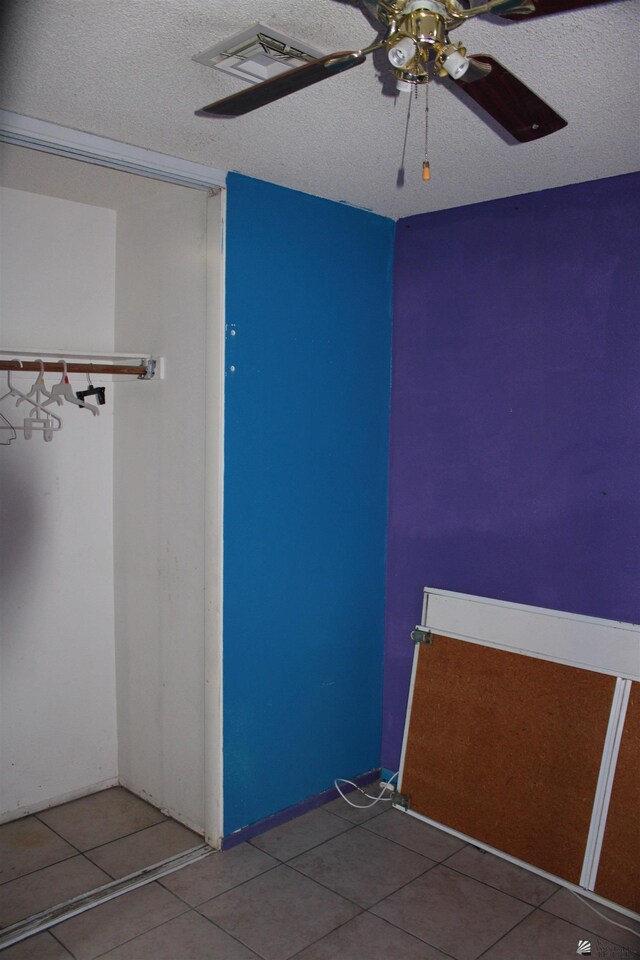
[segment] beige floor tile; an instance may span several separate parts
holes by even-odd
[[[414,817],[395,809],[391,809],[364,825],[368,830],[402,845],[438,862],[442,861],[463,848],[467,843]]]
[[[90,960],[143,933],[187,911],[188,906],[158,884],[149,884],[79,915],[55,927],[55,937],[79,960]]]
[[[71,960],[71,956],[65,948],[58,943],[50,933],[45,932],[16,944],[3,950],[1,954],[3,960]]]
[[[439,865],[372,908],[372,912],[446,953],[459,960],[475,960],[533,910],[531,906],[443,866]],[[510,960],[518,960],[515,954]]]
[[[196,906],[219,895],[236,886],[278,865],[278,861],[250,845],[245,843],[225,852],[215,853],[165,877],[159,882],[191,906]]]
[[[350,801],[362,806],[354,807],[350,806],[341,796],[320,808],[343,818],[354,824],[361,824],[379,816],[389,808],[390,803],[386,801],[381,801],[372,806],[365,806],[372,802],[356,790],[348,795]],[[377,782],[365,788],[367,793],[374,797],[379,795],[380,791]]]
[[[82,856],[77,856],[4,884],[0,889],[0,927],[4,927],[110,882],[111,878]]]
[[[0,884],[4,883],[76,855],[78,851],[32,815],[0,825]]]
[[[542,905],[542,909],[580,928],[621,946],[640,952],[640,923],[599,903],[578,897],[566,889],[561,889]],[[615,925],[616,923],[635,930],[636,935]],[[604,916],[599,916],[592,907]],[[612,960],[619,960],[615,956]]]
[[[482,960],[563,960],[576,957],[579,942],[586,940],[590,943],[592,960],[636,960],[640,955],[603,939],[593,937],[588,931],[548,914],[541,910],[537,910],[483,955]]]
[[[553,882],[484,850],[469,845],[447,860],[447,867],[456,870],[512,896],[537,906],[544,902],[558,889],[558,885]]]
[[[349,822],[322,809],[314,809],[299,817],[254,838],[251,844],[281,861],[286,861],[353,827]]]
[[[356,906],[287,867],[282,865],[200,906],[198,910],[266,960],[285,960],[352,918],[360,911]]]
[[[366,960],[427,960],[447,960],[446,955],[388,923],[368,913],[363,913],[296,956],[294,960]]]
[[[355,827],[348,832],[331,840],[291,861],[290,866],[362,907],[369,907],[434,866],[434,862],[389,840],[375,835],[361,827]]]
[[[166,819],[161,812],[121,787],[114,787],[47,810],[38,814],[38,818],[79,849],[83,851],[102,845],[160,822]]]
[[[203,841],[201,837],[176,822],[168,820],[86,852],[87,857],[114,878],[121,878],[148,866],[151,866],[191,848],[201,845]]]
[[[137,938],[130,941],[103,955],[104,960],[166,960],[257,960],[256,954],[230,937],[199,914],[190,911]]]

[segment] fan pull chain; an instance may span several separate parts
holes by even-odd
[[[425,182],[429,181],[431,177],[430,164],[428,157],[428,145],[429,123],[429,83],[427,77],[427,81],[425,84],[425,98],[426,102],[425,113],[425,148],[423,165],[422,170],[422,178]]]

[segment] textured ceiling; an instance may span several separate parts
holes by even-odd
[[[418,213],[628,172],[640,168],[640,121],[638,105],[640,70],[640,2],[628,0],[517,24],[489,17],[477,18],[454,33],[474,53],[491,53],[567,119],[569,127],[531,145],[508,143],[441,83],[432,84],[429,134],[432,181],[425,185],[421,180],[424,134],[423,96],[414,104],[407,133],[407,98],[390,96],[380,77],[381,58],[241,118],[218,120],[196,118],[193,110],[244,87],[240,81],[192,61],[192,55],[259,21],[323,51],[354,49],[372,42],[377,30],[355,0],[175,0],[4,0],[0,106],[5,109],[223,169],[233,170],[397,218]],[[405,150],[404,184],[398,173]]]

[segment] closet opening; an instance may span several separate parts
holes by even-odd
[[[34,887],[35,874],[49,870],[53,899],[19,905],[0,921],[5,928],[51,905],[204,844],[217,848],[221,834],[220,597],[222,382],[223,193],[182,186],[16,146],[2,145],[0,200],[2,207],[0,349],[24,362],[9,373],[13,386],[27,396],[40,375],[49,394],[57,384],[70,395],[43,408],[64,421],[46,440],[42,429],[25,436],[26,404],[9,395],[0,402],[0,415],[20,429],[0,432],[0,824],[12,824],[15,843],[0,872],[0,882]],[[150,379],[121,374],[72,372],[71,361],[82,357],[151,357],[163,360]],[[28,367],[68,359],[67,386],[61,373]],[[1,370],[0,398],[6,393],[8,371]],[[83,391],[88,410],[71,398]]]

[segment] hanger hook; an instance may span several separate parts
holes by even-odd
[[[11,381],[11,373],[10,369],[7,369],[7,383],[9,390],[13,392],[13,389]],[[23,366],[23,361],[17,358],[13,358],[13,362],[19,363],[21,369]]]
[[[44,382],[44,363],[42,359],[43,358],[39,358],[38,362],[40,366],[40,372],[39,379]]]
[[[62,360],[63,370],[63,377],[66,383],[68,377],[67,368],[67,363],[65,359]]]

